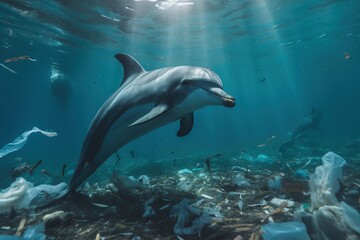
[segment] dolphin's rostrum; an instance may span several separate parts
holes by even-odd
[[[145,71],[141,65],[132,57],[126,54],[118,54],[114,56],[123,64],[124,74],[122,83],[118,90],[108,99],[99,110],[92,122],[82,148],[80,159],[69,185],[69,192],[73,191],[87,178],[108,158],[121,147],[135,139],[153,130],[176,120],[180,120],[180,128],[176,135],[180,137],[187,135],[192,130],[194,117],[193,112],[198,109],[210,105],[220,105],[232,108],[235,104],[235,99],[224,91],[221,80],[218,75],[209,69],[191,66],[182,66],[163,68],[152,71]]]

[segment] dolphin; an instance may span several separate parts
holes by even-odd
[[[192,66],[181,66],[162,68],[151,71],[145,71],[138,61],[128,54],[116,54],[115,58],[123,65],[124,71],[123,80],[119,88],[109,97],[98,111],[91,124],[84,142],[78,163],[69,185],[69,192],[74,192],[80,184],[92,174],[105,161],[115,152],[123,146],[145,134],[169,123],[180,120],[180,127],[176,136],[183,137],[193,129],[194,111],[206,106],[217,105],[231,108],[235,106],[235,99],[224,91],[222,81],[216,73],[207,68]]]
[[[318,130],[319,128],[319,124],[322,116],[322,112],[318,109],[314,108],[312,108],[311,114],[308,116],[303,118],[292,133],[291,134],[291,139],[280,146],[279,151],[279,152],[283,153],[288,149],[293,147],[296,141],[306,135],[309,131],[314,130]]]

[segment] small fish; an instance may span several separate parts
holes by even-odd
[[[63,164],[61,174],[61,176],[64,176],[65,175],[65,171],[67,166],[66,164]]]
[[[262,82],[263,82],[267,79],[265,78],[264,78],[259,81]]]
[[[173,151],[171,152],[172,156],[175,152]]]

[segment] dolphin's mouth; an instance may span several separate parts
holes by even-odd
[[[231,108],[235,106],[235,98],[231,96],[229,97],[231,98],[223,98],[224,102],[224,106]]]
[[[203,89],[210,94],[217,97],[217,98],[221,99],[224,106],[230,108],[235,106],[235,98],[232,96],[228,94],[222,89],[216,86],[217,87],[203,88]]]

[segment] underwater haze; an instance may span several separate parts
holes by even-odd
[[[123,74],[122,66],[113,56],[118,53],[127,53],[133,56],[148,70],[177,65],[191,65],[208,67],[219,75],[227,92],[236,98],[236,107],[231,109],[210,107],[196,111],[194,130],[187,136],[178,140],[176,134],[178,123],[163,127],[137,140],[120,150],[120,154],[126,156],[131,149],[144,158],[168,157],[172,151],[181,156],[205,152],[236,152],[263,142],[273,135],[277,136],[275,144],[280,144],[304,116],[309,115],[313,107],[321,110],[323,115],[319,135],[324,140],[358,137],[360,132],[359,90],[360,62],[360,4],[357,0],[293,1],[218,1],[214,0],[202,1],[99,1],[95,0],[76,2],[63,0],[51,1],[37,1],[3,0],[0,5],[1,17],[1,60],[11,71],[1,66],[0,111],[0,145],[4,145],[34,126],[58,132],[58,137],[50,139],[34,135],[24,148],[1,159],[3,172],[18,156],[31,163],[41,159],[47,167],[60,169],[62,164],[74,167],[78,159],[83,141],[92,119],[102,104],[120,85]],[[26,55],[37,61],[22,60],[4,63],[6,59]],[[55,86],[58,80],[63,80],[65,86]]]
[[[109,1],[92,0],[77,2],[64,0],[48,1],[2,0],[0,5],[1,17],[1,61],[8,69],[0,67],[1,82],[0,95],[0,145],[5,145],[33,126],[57,132],[58,136],[51,139],[34,135],[24,148],[1,159],[2,171],[7,172],[18,156],[27,162],[34,163],[39,159],[44,159],[44,166],[56,171],[65,163],[73,169],[78,159],[83,141],[92,119],[102,104],[119,86],[122,80],[123,68],[113,56],[118,53],[128,53],[137,59],[146,70],[179,65],[191,65],[208,67],[217,73],[223,81],[224,89],[236,99],[236,108],[207,107],[196,112],[193,132],[181,139],[176,137],[178,123],[174,123],[154,131],[126,146],[119,153],[128,159],[131,149],[143,158],[169,158],[171,151],[180,156],[210,152],[237,152],[263,142],[273,135],[277,137],[273,144],[281,144],[302,118],[310,114],[312,108],[321,109],[323,116],[318,135],[324,141],[358,137],[360,132],[360,94],[360,43],[360,4],[357,0],[293,1],[219,1],[215,0],[199,1],[147,1],[143,0]],[[4,63],[7,58],[28,55],[36,61],[22,60]]]
[[[0,0],[0,190],[0,234],[14,235],[23,215],[19,214],[22,208],[37,207],[38,201],[9,204],[9,193],[28,196],[15,187],[25,186],[36,193],[42,201],[63,197],[70,181],[70,192],[80,185],[80,192],[87,195],[80,204],[69,203],[70,199],[44,210],[28,211],[26,228],[32,230],[31,224],[43,221],[43,215],[59,210],[67,212],[60,225],[54,229],[45,221],[46,234],[52,239],[183,239],[252,239],[287,239],[291,235],[275,238],[267,237],[266,232],[276,232],[274,225],[264,225],[270,221],[287,224],[278,227],[290,232],[297,228],[300,232],[295,239],[322,239],[359,239],[360,233],[360,96],[360,0],[354,0],[41,0]],[[193,129],[189,115],[177,117],[176,121],[144,134],[114,152],[112,146],[120,139],[110,139],[113,135],[104,133],[101,123],[96,130],[90,127],[96,114],[110,96],[118,90],[127,73],[117,58],[128,58],[118,53],[128,54],[138,61],[146,71],[179,66],[198,66],[211,77],[212,71],[222,80],[223,92],[218,78],[214,77],[203,85],[193,85],[223,100],[223,106],[207,106],[195,111]],[[291,223],[300,210],[311,218],[315,228],[309,227],[309,221]],[[195,205],[203,210],[191,225],[188,221]],[[120,94],[124,104],[145,96],[134,96],[131,100]],[[200,104],[201,99],[192,98],[193,104]],[[185,136],[178,137],[179,125]],[[171,79],[172,75],[165,71],[161,74]],[[108,152],[113,154],[101,165]],[[337,215],[331,220],[332,206]],[[158,80],[160,93],[166,93]],[[138,117],[137,108],[129,113]],[[93,162],[99,166],[92,174]],[[216,217],[210,226],[209,216]],[[116,125],[125,132],[128,128]],[[131,133],[120,138],[131,138]],[[143,77],[140,73],[134,81]],[[43,225],[41,235],[45,238]]]

